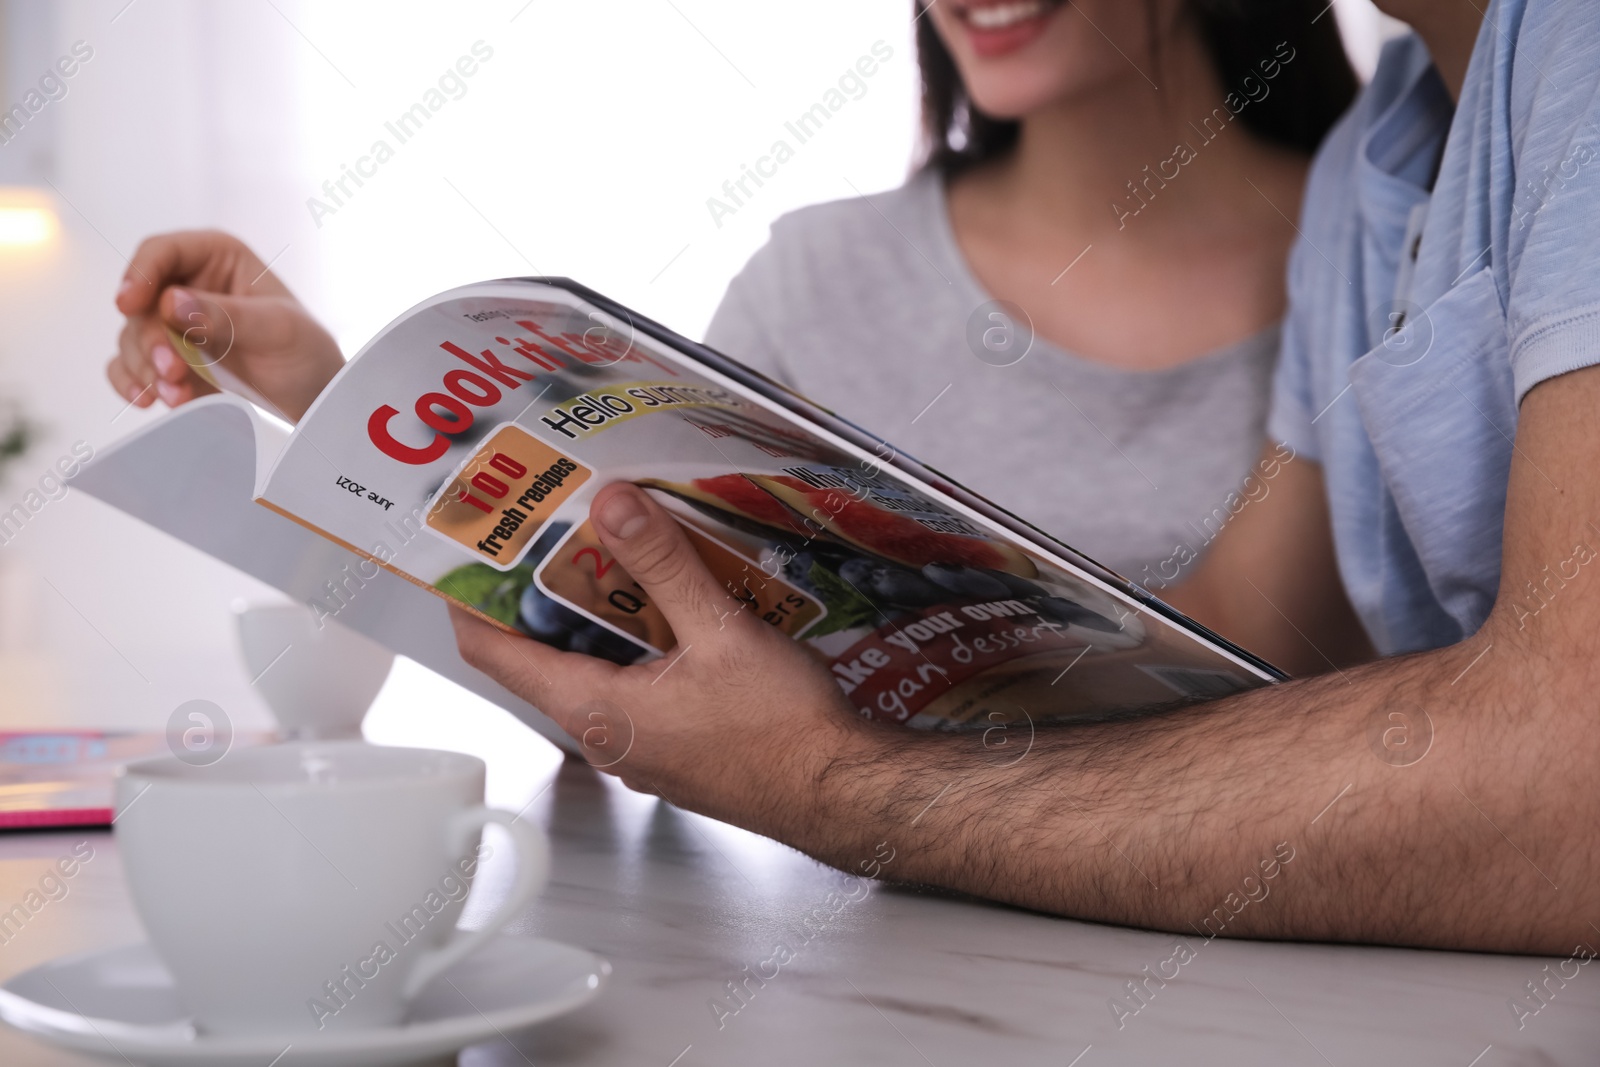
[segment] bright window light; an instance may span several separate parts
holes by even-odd
[[[0,197],[0,246],[9,247],[34,246],[46,243],[53,237],[56,229],[56,219],[52,209],[38,204],[28,204],[6,203],[7,198]]]

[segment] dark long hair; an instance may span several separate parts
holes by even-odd
[[[1294,49],[1292,62],[1281,63],[1269,93],[1241,110],[1238,115],[1253,133],[1275,144],[1310,154],[1353,98],[1359,83],[1344,51],[1333,15],[1327,11],[1326,0],[1187,0],[1188,15],[1198,19],[1201,36],[1215,64],[1225,92],[1239,92],[1246,76],[1261,80],[1260,62],[1271,60],[1283,41]],[[923,166],[951,175],[1009,152],[1019,139],[1020,123],[988,117],[973,106],[953,59],[927,17],[916,21],[916,37],[922,84]],[[1151,41],[1156,40],[1154,0],[1147,0]],[[915,0],[914,7],[920,14],[926,0]]]

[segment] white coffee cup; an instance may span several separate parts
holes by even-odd
[[[273,603],[244,606],[236,612],[239,647],[254,688],[261,693],[286,740],[360,739],[362,720],[389,675],[395,653],[331,618],[319,617],[311,608],[299,603]]]
[[[215,764],[198,768],[171,756],[131,763],[117,779],[115,829],[124,870],[139,914],[198,1029],[211,1034],[282,1034],[287,1041],[326,1030],[397,1025],[421,988],[492,937],[543,888],[550,862],[543,832],[503,811],[483,807],[485,765],[475,757],[449,752],[339,741],[293,743],[236,750]],[[478,863],[489,851],[480,841],[485,824],[503,825],[515,844],[515,881],[496,913],[478,930],[455,929]]]

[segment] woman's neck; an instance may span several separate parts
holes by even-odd
[[[1169,38],[1159,65],[1142,61],[1143,73],[1128,63],[1125,77],[1027,116],[1014,152],[958,175],[949,185],[949,217],[959,246],[976,279],[991,296],[1025,307],[1038,335],[1088,359],[1130,369],[1158,369],[1175,365],[1257,333],[1283,316],[1285,265],[1308,161],[1254,136],[1235,117],[1243,97],[1229,98],[1196,34]],[[1275,89],[1263,70],[1256,96]]]

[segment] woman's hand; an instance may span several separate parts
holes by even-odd
[[[136,406],[147,407],[158,398],[173,408],[216,389],[182,359],[169,340],[168,328],[183,336],[212,364],[225,368],[271,403],[288,421],[297,421],[344,362],[335,341],[245,244],[230,235],[215,231],[190,231],[155,236],[144,241],[134,255],[114,302],[127,319],[119,339],[119,352],[108,362],[107,375],[116,390]]]
[[[590,763],[672,803],[805,847],[824,807],[833,808],[838,795],[824,795],[823,779],[836,762],[868,759],[887,731],[857,717],[828,673],[791,639],[744,609],[705,568],[676,521],[636,486],[618,482],[600,491],[590,514],[607,550],[646,591],[668,620],[680,644],[660,660],[627,668],[509,635],[459,609],[452,612],[461,653],[467,661],[534,705],[582,744]]]

